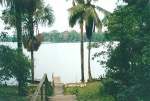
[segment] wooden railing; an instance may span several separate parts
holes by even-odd
[[[52,96],[53,92],[53,88],[50,82],[48,81],[47,74],[44,74],[43,78],[41,79],[39,84],[35,92],[34,93],[34,94],[31,99],[31,101],[36,101],[37,98],[40,92],[41,100],[42,101],[43,101],[44,97],[44,96],[45,95],[45,99],[45,101],[48,101],[48,96]],[[44,90],[45,90],[45,94],[44,94],[44,92],[43,91],[43,87],[45,84],[45,89]]]

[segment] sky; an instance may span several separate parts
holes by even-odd
[[[39,27],[39,31],[41,32],[46,31],[57,30],[60,32],[62,32],[66,30],[77,30],[75,31],[79,32],[79,26],[78,24],[72,28],[69,27],[69,23],[68,20],[69,14],[67,10],[68,8],[72,7],[72,0],[68,0],[66,3],[66,0],[45,0],[45,3],[50,5],[54,11],[55,20],[54,24],[50,27],[45,27],[45,28],[41,26],[41,30]],[[92,3],[105,9],[111,12],[113,12],[113,11],[116,6],[117,0],[99,0],[98,2],[94,3],[92,1]],[[103,14],[99,13],[100,18],[104,17],[103,16]]]
[[[74,26],[74,28],[69,27],[69,23],[68,20],[69,14],[67,10],[68,9],[71,7],[72,7],[72,0],[67,0],[69,1],[63,0],[44,0],[45,4],[47,5],[49,4],[52,8],[54,12],[53,11],[55,18],[55,20],[52,26],[48,27],[44,26],[39,26],[39,31],[40,33],[45,32],[49,32],[53,30],[59,30],[57,31],[62,32],[68,30],[68,31],[71,30],[76,30],[77,32],[81,31],[79,30],[79,26],[78,24]],[[99,0],[99,1],[94,3],[93,1],[92,3],[105,9],[111,12],[113,12],[113,11],[116,6],[116,4],[118,0]],[[1,24],[0,31],[0,32],[2,31],[5,25],[3,24],[1,20],[0,21],[0,26]],[[102,20],[103,17],[103,14],[98,12],[99,16]],[[12,32],[9,32],[9,35],[12,35]],[[0,6],[0,14],[2,9]]]

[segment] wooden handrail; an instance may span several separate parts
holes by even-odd
[[[31,101],[36,101],[37,98],[40,91],[41,91],[41,101],[43,101],[43,84],[45,84],[45,101],[48,101],[48,96],[51,96],[53,92],[53,88],[48,80],[47,75],[46,73],[45,73],[42,79],[41,79],[39,84],[35,92],[34,93],[34,94],[31,99]]]

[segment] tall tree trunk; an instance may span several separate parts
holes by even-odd
[[[31,54],[31,67],[32,65],[31,74],[31,83],[35,82],[34,81],[34,38],[33,40],[34,36],[34,32],[33,19],[33,14],[31,11],[29,14],[29,28],[30,38],[30,42],[32,43],[28,43],[32,45],[30,46]]]
[[[21,6],[19,2],[15,1],[15,8],[16,12],[15,15],[16,19],[16,23],[17,37],[17,43],[18,51],[18,55],[22,54],[22,42],[21,38],[22,40],[22,35],[21,22]],[[22,85],[21,80],[18,80],[18,94],[19,96],[23,94],[21,93],[22,91],[22,87],[23,89],[24,85]]]
[[[22,34],[21,21],[21,7],[20,3],[16,1],[15,4],[16,16],[15,14],[16,19],[16,23],[17,37],[17,46],[20,53],[22,53]]]
[[[31,43],[31,65],[32,67],[31,72],[32,78],[31,83],[35,82],[34,81],[34,43],[33,45],[34,41],[33,37],[34,35],[34,30],[33,23],[33,19],[31,17],[32,21],[31,19],[30,25],[31,29],[29,28],[30,29],[30,33]]]
[[[31,60],[32,70],[31,68],[32,79],[31,83],[34,83],[34,56],[33,43],[32,45],[31,48],[32,46],[31,53]]]
[[[86,81],[84,79],[84,50],[83,37],[83,24],[84,23],[80,24],[80,31],[81,29],[80,40],[81,44],[80,47],[81,51],[80,49],[81,59],[81,82],[82,82]]]
[[[88,55],[88,80],[91,81],[92,81],[92,78],[90,65],[90,58],[91,46],[91,40],[89,40]]]
[[[34,11],[34,7],[33,9],[34,3],[34,1],[32,0],[30,0],[30,10],[28,10],[29,16],[29,29],[31,44],[30,49],[31,47],[31,67],[32,65],[31,74],[32,77],[31,78],[31,83],[35,82],[34,81],[34,27],[33,22],[34,21],[33,18],[34,13],[33,15]]]

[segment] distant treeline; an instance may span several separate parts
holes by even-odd
[[[41,33],[44,39],[44,42],[54,42],[56,43],[59,42],[57,43],[62,42],[80,42],[80,33],[76,32],[78,31],[73,30],[69,31],[59,32],[56,30],[52,30],[54,31],[46,32]],[[4,38],[0,38],[0,39],[1,42],[5,41],[10,42],[17,42],[17,36],[15,33],[13,36],[9,36],[8,33],[3,33],[5,32],[1,33],[1,37],[2,37]],[[105,34],[103,33],[93,33],[92,37],[92,41],[95,42],[104,41],[102,40],[107,40]],[[84,42],[88,42],[88,40],[86,36],[86,34],[84,34]]]
[[[80,42],[80,33],[79,33],[74,30],[70,31],[59,32],[56,30],[54,30],[50,32],[43,32],[42,34],[44,38],[44,41],[47,42]],[[92,40],[92,41],[96,42],[100,41],[105,40],[105,35],[102,33],[93,33]],[[84,34],[84,42],[88,42],[88,40],[86,36],[86,34]]]

